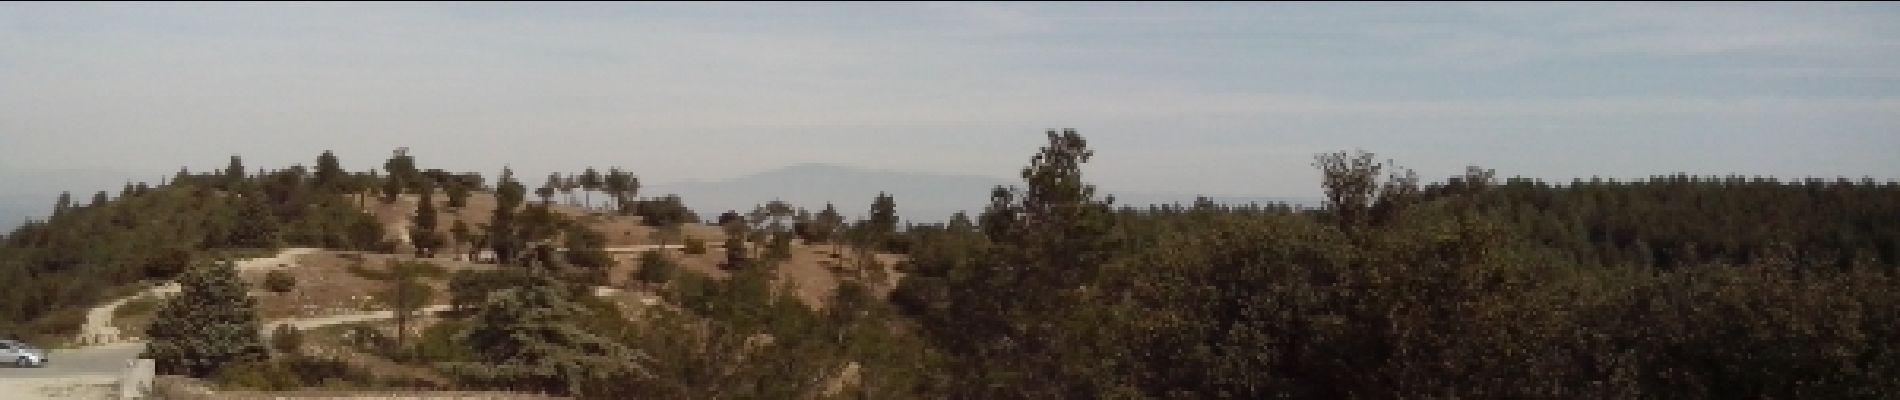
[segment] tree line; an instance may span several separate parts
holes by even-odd
[[[716,218],[728,230],[727,279],[667,268],[668,256],[645,257],[636,278],[675,304],[629,319],[618,305],[589,293],[602,274],[601,259],[586,251],[604,242],[579,224],[550,210],[551,194],[528,204],[526,187],[505,170],[492,189],[500,206],[475,241],[512,267],[451,275],[454,316],[389,353],[455,376],[455,387],[548,391],[583,398],[805,398],[820,393],[861,398],[1213,398],[1319,397],[1754,398],[1754,397],[1886,398],[1900,391],[1900,187],[1892,182],[1670,176],[1627,182],[1575,180],[1560,185],[1519,178],[1501,179],[1479,167],[1437,183],[1365,152],[1317,154],[1312,165],[1322,177],[1323,206],[1188,204],[1121,206],[1098,194],[1082,172],[1096,154],[1074,130],[1054,131],[1021,171],[1022,185],[991,190],[991,203],[974,216],[958,213],[946,223],[897,227],[895,200],[882,193],[865,220],[846,223],[834,208],[811,214],[777,201]],[[188,266],[196,252],[216,248],[336,240],[347,246],[387,246],[350,234],[350,224],[304,222],[321,218],[325,184],[374,174],[262,173],[232,180],[237,163],[223,174],[183,175],[170,184],[82,207],[65,200],[55,218],[14,231],[0,271],[99,271],[103,257],[74,247],[92,243],[82,231],[197,238],[182,258]],[[902,279],[887,299],[877,297],[867,279],[847,278],[823,308],[807,308],[773,272],[787,241],[807,241],[906,254]],[[169,207],[189,219],[183,226],[108,229],[119,207]],[[697,219],[677,199],[627,200],[606,190],[651,224]],[[460,185],[411,174],[400,160],[383,181]],[[259,360],[257,345],[224,346],[238,360]],[[128,282],[164,268],[110,269]],[[408,183],[395,184],[397,194],[427,192]],[[840,389],[828,383],[851,374],[857,381]],[[5,294],[38,302],[47,293]],[[211,272],[190,279],[224,282]]]

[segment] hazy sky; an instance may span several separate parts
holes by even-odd
[[[1900,177],[1900,3],[1490,4],[1271,3],[535,4],[61,4],[0,3],[0,181],[0,188],[43,187],[39,178],[64,174],[156,180],[183,165],[205,171],[240,153],[250,166],[310,164],[321,150],[334,149],[352,171],[379,166],[393,148],[407,146],[423,165],[495,173],[505,162],[531,177],[592,165],[628,167],[650,182],[728,178],[791,164],[819,162],[889,169],[1012,177],[1053,128],[1078,128],[1098,154],[1086,171],[1097,184],[1115,189],[1279,196],[1317,196],[1312,153],[1363,147],[1437,180],[1473,163],[1509,174],[1561,179],[1593,175],[1633,177],[1667,173]]]

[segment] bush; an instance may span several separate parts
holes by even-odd
[[[304,339],[301,331],[293,326],[288,324],[283,324],[274,329],[271,339],[271,347],[281,355],[289,355],[300,354],[300,350]]]
[[[648,252],[641,255],[640,265],[635,278],[642,282],[657,285],[662,285],[670,281],[678,267],[673,261],[657,252]]]
[[[707,250],[705,242],[697,237],[690,237],[684,240],[684,252],[688,254],[697,255],[705,254]]]
[[[446,320],[424,329],[420,336],[409,350],[409,361],[426,363],[433,362],[450,362],[469,361],[474,359],[471,348],[457,336],[467,329],[468,323],[460,320]]]
[[[297,281],[295,277],[286,271],[280,270],[272,270],[266,274],[264,281],[264,285],[267,290],[276,293],[287,293],[293,289],[296,285]]]
[[[280,391],[292,389],[302,386],[302,380],[292,371],[275,362],[243,362],[229,365],[214,375],[212,380],[222,386],[229,388],[240,388],[270,391]]]
[[[236,363],[222,370],[213,377],[212,381],[226,388],[238,388],[271,391],[281,391],[313,386],[364,386],[376,383],[377,379],[368,373],[352,367],[341,361],[320,359],[301,356],[295,356],[273,361]]]

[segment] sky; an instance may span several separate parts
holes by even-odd
[[[1013,178],[1052,129],[1076,128],[1095,151],[1086,179],[1108,189],[1292,197],[1319,195],[1313,154],[1362,148],[1437,180],[1475,164],[1508,175],[1560,181],[1589,176],[1636,178],[1668,173],[1900,178],[1900,3],[587,3],[252,3],[9,3],[0,4],[0,192],[48,205],[60,189],[82,193],[166,176],[183,166],[210,171],[237,153],[251,166],[310,165],[321,151],[334,150],[349,170],[378,168],[394,148],[407,147],[423,166],[494,174],[505,164],[530,177],[594,166],[627,168],[649,182],[724,179],[795,164],[824,163],[893,170]]]

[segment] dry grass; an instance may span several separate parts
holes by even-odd
[[[305,340],[302,350],[306,355],[343,362],[377,377],[385,379],[426,382],[435,387],[450,387],[453,381],[434,369],[422,366],[405,364],[360,350],[345,341],[341,334],[351,326],[367,326],[391,337],[397,336],[397,323],[385,320],[332,326],[306,331]],[[408,340],[416,340],[420,332],[441,319],[430,316],[422,316],[411,323]]]
[[[808,245],[795,240],[792,250],[792,258],[779,265],[779,279],[795,286],[796,296],[814,307],[822,307],[842,279],[861,279],[882,296],[889,292],[901,276],[893,268],[903,260],[903,255],[877,253],[873,258],[885,272],[881,281],[873,282],[870,278],[880,274],[860,270],[856,249],[847,246],[836,250],[829,244]],[[610,212],[596,211],[559,203],[558,195],[552,210],[604,235],[610,247],[660,244],[655,228],[642,225],[640,217],[614,215]],[[719,266],[726,260],[723,245],[726,235],[720,227],[692,222],[681,227],[681,239],[669,240],[666,244],[682,244],[685,237],[697,238],[707,244],[707,252],[697,255],[688,254],[676,249],[661,251],[679,263],[683,269],[722,279],[730,275]],[[445,232],[458,220],[479,231],[492,217],[497,204],[492,194],[484,192],[471,193],[464,208],[448,209],[446,196],[435,195],[436,208],[441,212],[437,221]],[[416,209],[417,195],[403,195],[395,202],[385,205],[375,198],[368,199],[366,208],[384,223],[391,240],[408,225]],[[624,287],[637,267],[638,256],[633,254],[615,255],[615,267],[608,273],[606,286]],[[466,254],[466,250],[459,249],[444,255]],[[414,251],[403,245],[398,251]]]
[[[367,279],[349,271],[350,266],[357,265],[372,271],[385,270],[391,260],[432,262],[451,272],[461,269],[485,269],[493,266],[442,258],[421,259],[410,256],[325,250],[298,256],[281,268],[296,278],[297,283],[290,292],[282,294],[259,290],[252,295],[258,300],[260,317],[266,320],[323,316],[372,310],[379,310],[385,308],[373,296],[388,287],[388,283]],[[446,304],[449,298],[445,277],[441,279],[426,279],[422,281],[434,290],[433,303]],[[260,288],[267,270],[242,271],[241,276],[255,288]]]

